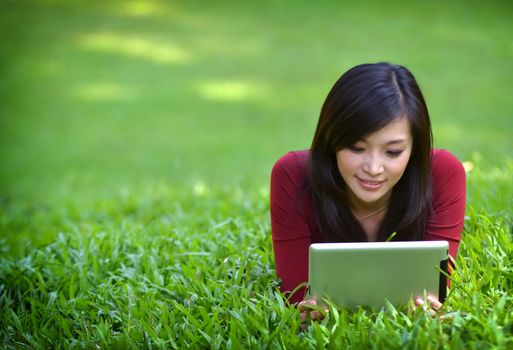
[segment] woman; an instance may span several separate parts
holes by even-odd
[[[271,174],[271,217],[273,244],[277,274],[282,281],[281,290],[290,295],[289,300],[294,303],[302,301],[306,295],[304,287],[292,294],[297,286],[308,280],[308,249],[312,242],[345,242],[384,241],[395,232],[394,240],[445,240],[449,242],[451,257],[456,257],[464,220],[466,187],[464,170],[460,162],[447,151],[432,149],[432,136],[428,110],[418,84],[412,74],[402,66],[386,63],[359,65],[346,72],[335,84],[324,102],[310,150],[290,152],[277,161]],[[436,299],[430,297],[431,306],[437,308],[441,305]],[[300,308],[306,304],[316,303],[308,300],[300,303]],[[415,300],[418,305],[423,301]]]

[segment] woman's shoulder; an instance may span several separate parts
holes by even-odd
[[[455,191],[458,192],[464,192],[465,190],[466,176],[464,167],[460,160],[450,152],[444,149],[432,149],[432,168],[433,188],[435,196],[449,194]]]
[[[293,180],[302,180],[306,177],[307,173],[307,167],[309,154],[309,150],[302,150],[300,151],[291,151],[287,153],[278,159],[274,165],[272,171],[272,177],[280,176],[278,174],[286,173]]]
[[[306,165],[310,151],[308,150],[299,150],[297,151],[290,151],[278,159],[275,165],[285,166],[298,165],[302,165],[302,164]]]
[[[444,149],[432,149],[432,169],[433,175],[440,173],[446,174],[455,172],[464,173],[464,168],[460,160],[450,152]]]

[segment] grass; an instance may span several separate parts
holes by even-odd
[[[513,344],[513,257],[513,152],[510,83],[513,76],[511,6],[505,2],[483,4],[476,2],[426,3],[362,1],[357,4],[322,1],[313,7],[308,1],[250,3],[189,1],[185,2],[133,1],[124,2],[4,1],[0,5],[0,233],[0,347],[8,348],[389,348],[456,349],[511,348]],[[308,148],[324,96],[340,73],[359,62],[394,61],[410,67],[422,85],[430,108],[437,147],[447,148],[469,163],[467,219],[449,297],[441,313],[432,318],[421,310],[397,309],[347,311],[332,307],[326,319],[301,330],[297,310],[288,306],[279,293],[273,262],[268,209],[268,176],[274,160],[290,149]]]
[[[511,234],[511,215],[491,215],[485,210],[469,207],[464,236],[453,276],[451,292],[442,312],[433,318],[421,310],[399,309],[346,311],[332,307],[326,319],[301,331],[298,312],[286,304],[279,293],[274,270],[268,218],[268,195],[265,191],[248,193],[208,189],[185,191],[159,187],[142,194],[129,194],[98,203],[89,211],[70,210],[66,213],[46,209],[45,214],[13,213],[3,215],[4,226],[24,220],[34,221],[40,231],[59,229],[60,233],[54,241],[35,247],[26,242],[24,253],[17,258],[5,257],[0,260],[0,336],[5,347],[145,348],[360,348],[507,348],[513,346],[513,298],[509,292],[513,286],[513,244]]]
[[[355,64],[385,60],[404,64],[414,72],[423,88],[431,111],[437,146],[449,149],[465,162],[477,152],[488,166],[499,167],[513,155],[510,82],[513,77],[510,4],[498,2],[486,5],[475,2],[456,3],[434,2],[420,4],[362,1],[357,4],[323,1],[313,6],[307,1],[250,3],[238,4],[225,0],[210,5],[201,1],[173,2],[145,1],[80,2],[50,1],[8,1],[0,3],[0,41],[2,45],[0,92],[2,107],[0,111],[0,190],[3,195],[31,201],[60,200],[61,193],[82,196],[92,192],[104,194],[113,188],[145,186],[149,183],[162,181],[189,185],[199,180],[214,186],[260,187],[266,183],[274,161],[290,149],[308,149],[323,99],[339,75]]]

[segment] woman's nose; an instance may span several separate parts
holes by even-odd
[[[370,158],[369,156],[364,164],[363,169],[363,170],[370,175],[374,176],[379,174],[383,172],[384,168],[381,159],[378,157],[370,156]]]

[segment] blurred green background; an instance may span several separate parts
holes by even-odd
[[[65,198],[98,198],[121,189],[137,189],[161,183],[171,186],[203,186],[245,188],[266,188],[271,167],[276,159],[289,150],[309,148],[321,105],[331,86],[344,71],[359,63],[385,61],[403,64],[415,74],[425,94],[432,117],[436,146],[449,149],[463,161],[473,161],[483,168],[502,168],[513,156],[513,100],[510,95],[513,78],[513,12],[511,2],[451,1],[412,2],[408,1],[253,1],[115,1],[1,1],[0,6],[0,193],[3,203],[57,202]]]

